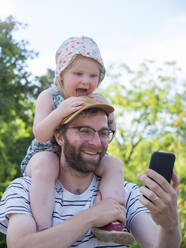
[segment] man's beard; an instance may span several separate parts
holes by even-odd
[[[96,149],[89,145],[85,144],[83,144],[77,149],[72,145],[64,135],[64,145],[63,150],[66,161],[70,167],[76,170],[85,174],[92,173],[93,171],[93,173],[99,168],[100,162],[102,158],[105,154],[106,153],[106,149],[101,146],[101,147]],[[98,152],[99,156],[99,159],[95,160],[96,159],[84,159],[81,155],[81,151],[83,151],[84,150],[88,150],[96,152]]]

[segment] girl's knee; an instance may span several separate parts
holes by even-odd
[[[107,155],[105,156],[104,156],[102,160],[101,165],[107,169],[105,170],[113,171],[114,169],[114,171],[123,175],[124,173],[123,169],[123,165],[122,161],[118,158],[113,156]]]
[[[49,179],[52,178],[56,179],[58,175],[59,171],[59,160],[56,154],[55,154],[51,152],[39,152],[32,157],[28,165],[28,175],[31,174],[30,176],[33,177],[41,178],[45,178]]]

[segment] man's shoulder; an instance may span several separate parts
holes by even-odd
[[[31,215],[31,210],[29,196],[29,188],[31,183],[31,179],[28,177],[21,177],[13,180],[9,185],[5,191],[1,199],[0,204],[0,231],[4,233],[8,232],[7,231],[8,224],[9,218],[9,214],[27,214]]]
[[[27,176],[22,176],[24,177],[19,177],[14,179],[11,183],[13,184],[17,183],[26,184],[31,184],[31,178]]]
[[[138,190],[139,188],[140,187],[136,184],[128,181],[125,181],[124,184],[125,189],[128,190]]]
[[[29,196],[29,190],[31,183],[31,178],[27,177],[21,177],[13,180],[6,189],[1,199],[2,207],[4,206],[7,210],[7,205],[8,207],[8,209],[14,212],[14,210],[19,208],[21,206],[25,206],[26,203],[27,207],[30,203]],[[27,208],[29,208],[28,206]]]
[[[135,197],[140,195],[141,194],[139,190],[139,186],[136,184],[131,182],[125,181],[124,183],[124,187],[127,198],[133,198],[135,195]]]
[[[7,190],[14,188],[19,189],[29,189],[29,188],[31,184],[31,178],[26,176],[24,177],[15,178],[12,182],[11,182],[7,188]]]

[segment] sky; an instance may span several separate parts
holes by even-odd
[[[28,40],[30,44],[28,48],[40,53],[38,58],[29,63],[29,69],[35,75],[41,75],[45,74],[48,68],[55,69],[55,53],[64,40],[72,36],[89,36],[93,38],[99,46],[106,68],[112,63],[116,64],[125,63],[132,68],[136,67],[146,59],[153,60],[160,64],[166,61],[176,61],[181,68],[185,71],[186,65],[186,0],[85,0],[32,0],[28,1],[22,0],[0,0],[0,19],[4,20],[7,16],[11,15],[19,22],[28,24],[28,27],[15,33],[16,40]]]

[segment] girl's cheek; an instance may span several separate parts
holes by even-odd
[[[95,89],[96,88],[97,88],[99,84],[99,81],[96,79],[93,84]]]

